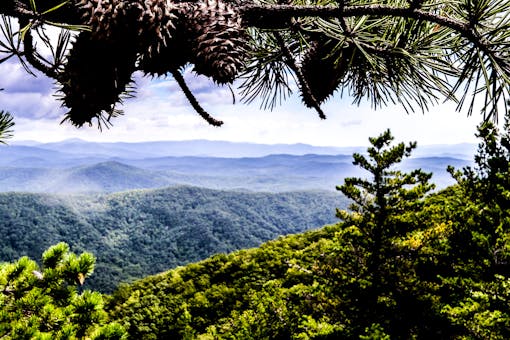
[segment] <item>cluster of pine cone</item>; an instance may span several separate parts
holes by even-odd
[[[110,115],[132,81],[132,75],[137,69],[149,75],[162,75],[175,71],[189,63],[193,64],[195,72],[209,77],[219,84],[231,83],[243,68],[246,59],[245,34],[241,21],[241,17],[233,3],[222,0],[205,0],[186,2],[175,0],[76,0],[73,5],[77,7],[84,23],[90,27],[90,31],[81,32],[74,42],[65,67],[58,80],[61,85],[64,105],[70,109],[66,117],[76,126],[80,126],[104,115]]]

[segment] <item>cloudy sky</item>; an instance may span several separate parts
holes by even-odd
[[[388,107],[374,112],[368,103],[355,107],[348,98],[333,97],[323,108],[329,118],[320,121],[315,111],[303,107],[297,94],[272,111],[260,110],[257,102],[247,105],[238,102],[233,106],[231,91],[227,88],[217,88],[208,79],[185,73],[188,83],[204,108],[217,118],[226,122],[221,128],[211,127],[194,112],[171,77],[153,80],[137,76],[138,93],[136,98],[128,100],[122,108],[126,115],[114,120],[110,129],[99,132],[97,127],[74,128],[68,124],[60,124],[64,111],[55,95],[55,87],[53,82],[41,75],[36,77],[27,74],[15,59],[0,65],[0,88],[5,88],[0,93],[0,109],[9,110],[15,117],[16,124],[14,141],[32,140],[46,142],[74,138],[97,141],[139,141],[203,139],[263,143],[267,144],[282,143],[303,143],[325,146],[355,146],[367,144],[367,138],[378,134],[390,127],[397,139],[407,141],[416,140],[420,144],[453,144],[466,142],[475,143],[475,128],[482,116],[467,117],[465,112],[455,112],[455,106],[451,104],[438,105],[425,114],[418,113],[409,115],[400,107]]]

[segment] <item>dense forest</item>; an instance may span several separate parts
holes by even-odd
[[[222,191],[191,187],[178,187],[166,189],[131,191],[106,195],[72,196],[20,193],[0,193],[0,235],[0,261],[13,261],[24,255],[37,259],[44,250],[52,245],[63,241],[69,244],[74,251],[91,251],[97,258],[94,278],[88,282],[91,288],[106,292],[112,291],[119,282],[127,282],[177,266],[204,259],[216,253],[225,253],[244,248],[253,247],[282,235],[319,227],[335,220],[335,206],[345,206],[348,202],[342,195],[328,192],[297,192],[274,194]]]
[[[458,184],[437,192],[429,181],[432,175],[419,170],[404,172],[398,170],[397,164],[411,154],[416,144],[393,143],[393,137],[389,131],[370,139],[372,145],[366,154],[354,154],[354,163],[369,172],[367,178],[348,178],[338,189],[352,200],[348,210],[337,209],[339,223],[301,234],[280,237],[257,248],[222,254],[128,284],[121,284],[112,295],[94,296],[87,289],[82,293],[84,279],[91,274],[94,258],[87,253],[77,256],[63,243],[43,253],[42,268],[26,257],[0,268],[1,297],[4,307],[0,317],[0,331],[7,337],[17,334],[27,335],[21,324],[33,335],[50,338],[65,331],[74,336],[79,333],[98,339],[254,339],[507,339],[510,335],[509,227],[510,223],[510,136],[507,123],[503,135],[489,122],[479,127],[478,135],[481,139],[474,166],[461,169],[448,168]],[[40,303],[52,304],[60,311],[53,318],[33,307]],[[69,331],[63,324],[76,326]],[[67,295],[58,294],[63,288]]]
[[[177,0],[1,0],[0,64],[13,61],[30,74],[41,73],[53,81],[64,109],[62,120],[75,126],[94,125],[104,129],[122,114],[118,106],[135,95],[135,73],[153,77],[172,76],[193,110],[211,126],[221,126],[224,122],[208,113],[183,77],[188,66],[218,86],[239,84],[240,97],[246,104],[259,99],[262,108],[272,109],[297,90],[304,105],[326,119],[322,106],[335,92],[359,106],[366,101],[375,109],[398,103],[406,112],[428,111],[435,102],[450,101],[470,115],[479,109],[484,121],[477,132],[481,140],[473,167],[448,168],[456,184],[436,192],[429,173],[420,170],[399,170],[397,165],[411,155],[417,143],[395,143],[389,130],[372,139],[366,154],[355,153],[353,164],[365,170],[368,178],[347,177],[337,189],[352,201],[348,209],[337,209],[338,224],[273,241],[255,249],[222,254],[121,286],[110,296],[86,288],[103,261],[75,244],[57,243],[43,252],[39,263],[29,257],[11,258],[26,233],[46,244],[56,241],[50,235],[68,234],[69,242],[102,239],[98,246],[121,244],[133,233],[133,249],[141,250],[158,241],[194,239],[182,236],[180,228],[170,230],[176,221],[170,218],[161,222],[162,229],[148,228],[138,235],[136,228],[120,232],[122,224],[138,227],[148,211],[161,217],[171,201],[178,201],[176,213],[205,208],[210,203],[198,189],[185,188],[192,198],[182,198],[179,193],[148,201],[139,211],[122,203],[143,196],[139,193],[96,201],[77,199],[70,209],[92,216],[62,213],[58,198],[50,205],[39,205],[37,196],[29,196],[28,207],[2,211],[5,220],[22,218],[23,224],[10,224],[9,261],[0,265],[0,339],[393,339],[510,339],[510,131],[509,113],[502,135],[493,124],[501,113],[510,111],[510,1],[486,0],[436,1],[413,0],[297,1]],[[186,228],[195,228],[196,252],[218,243],[215,232],[233,234],[244,247],[251,234],[261,230],[266,236],[299,230],[288,227],[303,223],[272,199],[253,196],[262,211],[273,208],[277,215],[269,227],[238,234],[246,222],[230,211],[231,206],[249,216],[252,203],[233,195],[219,212],[216,207],[194,216],[184,213]],[[63,218],[48,234],[36,226],[45,219],[33,218],[36,208]],[[0,142],[12,135],[13,116],[0,110]],[[123,266],[131,276],[129,256],[124,254],[108,267]],[[83,228],[97,223],[102,214],[111,220],[100,230]],[[161,249],[146,254],[160,263],[165,252]],[[196,228],[199,220],[214,221],[207,229]],[[59,35],[51,38],[47,27],[61,27]],[[283,128],[294,129],[297,114]],[[281,229],[275,229],[279,218],[289,223]],[[272,124],[271,119],[258,117],[259,123]],[[133,127],[143,129],[143,119]],[[309,198],[301,210],[308,212]],[[33,111],[31,119],[43,114]]]
[[[338,188],[354,201],[349,211],[339,209],[337,215],[343,220],[339,224],[303,234],[288,236],[265,244],[259,248],[214,257],[121,287],[111,297],[108,306],[111,318],[124,325],[132,338],[267,339],[407,339],[416,338],[509,339],[510,332],[508,264],[509,254],[509,206],[510,136],[506,134],[500,137],[492,124],[485,124],[478,130],[482,141],[476,157],[476,167],[461,170],[449,169],[458,184],[440,192],[431,192],[430,175],[419,170],[406,173],[395,170],[395,165],[412,152],[416,144],[391,146],[392,137],[389,131],[371,140],[372,146],[366,155],[354,154],[354,163],[365,169],[373,176],[369,179],[351,178]]]

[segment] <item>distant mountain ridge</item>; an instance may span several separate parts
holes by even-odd
[[[236,158],[247,157],[261,157],[276,154],[299,155],[311,154],[324,155],[350,155],[354,152],[365,152],[366,146],[335,147],[331,146],[315,146],[301,143],[291,144],[262,144],[243,142],[236,142],[201,140],[177,141],[133,142],[94,142],[77,139],[69,139],[64,141],[48,143],[40,143],[32,141],[21,141],[13,143],[11,147],[17,147],[21,146],[32,147],[82,156],[88,155],[137,159],[173,156],[179,157],[184,156]],[[450,145],[422,145],[415,151],[415,155],[422,157],[427,156],[451,156],[456,158],[471,159],[476,148],[474,144],[463,143]]]
[[[78,139],[72,139],[59,142],[47,143],[39,143],[30,141],[13,143],[13,146],[29,146],[71,154],[80,155],[89,155],[115,157],[135,159],[171,156],[227,157],[235,158],[244,157],[260,157],[272,154],[284,154],[301,155],[310,153],[319,154],[336,154],[349,152],[360,148],[353,148],[321,147],[304,144],[274,144],[238,143],[234,142],[201,140],[181,141],[132,142],[91,142]]]
[[[178,185],[190,185],[210,188],[275,192],[316,189],[333,191],[347,176],[363,176],[363,172],[352,165],[352,151],[363,151],[362,148],[338,148],[316,147],[302,144],[288,145],[259,145],[255,144],[205,141],[126,143],[97,143],[72,140],[63,142],[32,145],[13,145],[0,148],[0,192],[16,191],[29,192],[71,193],[112,192],[148,188],[160,188]],[[433,181],[441,188],[454,182],[446,171],[448,165],[459,167],[471,164],[469,152],[474,150],[472,145],[463,145],[445,147],[438,150],[439,146],[429,146],[415,152],[420,156],[409,159],[402,164],[403,169],[420,168],[434,173]],[[199,152],[211,156],[198,156]]]

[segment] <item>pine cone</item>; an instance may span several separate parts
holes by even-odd
[[[81,14],[83,23],[89,26],[91,30],[92,38],[100,40],[107,40],[112,34],[113,28],[118,27],[118,19],[125,16],[125,5],[118,0],[81,0],[76,3],[76,6]]]
[[[187,16],[184,22],[187,28],[187,32],[192,40],[192,62],[195,66],[195,71],[200,74],[210,77],[218,83],[223,84],[233,82],[239,72],[243,69],[246,58],[246,53],[244,40],[245,36],[244,30],[241,24],[241,18],[234,6],[221,0],[205,0],[201,2],[191,4],[191,14]]]
[[[152,24],[150,29],[140,34],[139,39],[141,43],[140,51],[139,68],[147,74],[159,76],[180,68],[191,60],[191,46],[190,39],[185,36],[185,29],[183,21],[189,7],[187,3],[177,4],[172,4],[165,7],[166,14],[163,18],[159,16],[162,12],[159,7],[167,2],[156,0],[153,7],[149,7],[155,13],[154,20],[149,20]],[[144,22],[147,18],[147,10],[141,20]],[[159,21],[161,26],[157,26]]]
[[[112,0],[75,0],[83,19],[90,27],[93,39],[112,41],[124,40],[126,44],[136,44],[139,55],[139,66],[146,74],[161,75],[184,66],[188,62],[195,64],[195,71],[211,78],[218,83],[231,83],[243,67],[246,56],[244,40],[244,31],[241,25],[241,17],[233,3],[222,0],[205,0],[194,2],[185,2],[165,0],[136,0],[132,1]]]
[[[140,45],[140,51],[149,57],[153,57],[160,53],[161,49],[171,45],[171,41],[174,37],[176,30],[176,23],[181,7],[178,5],[166,0],[139,0],[139,6],[142,6],[142,12],[132,13],[136,16],[136,21],[138,24],[138,41]]]
[[[186,8],[185,4],[175,3],[165,0],[137,0],[129,2],[118,0],[81,0],[78,4],[84,22],[91,27],[92,35],[94,39],[119,42],[123,40],[126,44],[135,45],[139,55],[139,68],[148,74],[157,75],[163,75],[184,65],[190,60],[191,46],[185,44],[185,40],[176,38],[178,19],[184,17]],[[182,25],[178,28],[182,30]]]
[[[62,86],[60,90],[63,95],[62,100],[64,105],[70,109],[66,116],[75,126],[83,126],[86,122],[90,124],[93,118],[101,119],[106,114],[109,118],[114,110],[115,104],[121,101],[121,95],[125,93],[127,85],[132,81],[131,76],[135,69],[136,52],[125,48],[121,45],[107,41],[92,39],[92,35],[88,32],[83,32],[78,35],[68,56],[67,64],[59,78],[59,82]]]
[[[353,47],[345,47],[335,51],[333,42],[321,41],[316,41],[311,43],[309,50],[305,54],[301,64],[301,71],[310,88],[313,95],[320,105],[331,96],[340,85],[347,71],[353,52]],[[309,102],[307,96],[302,96],[303,101],[307,107],[314,108],[314,103]]]

